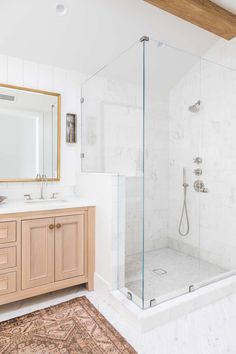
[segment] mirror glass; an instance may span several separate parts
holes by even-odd
[[[0,84],[0,181],[22,181],[35,180],[37,175],[46,175],[48,180],[58,180],[60,176],[60,144],[59,130],[60,124],[60,96],[59,94],[9,86]]]

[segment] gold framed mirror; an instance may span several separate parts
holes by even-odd
[[[43,175],[46,176],[48,181],[60,181],[60,160],[61,138],[61,95],[58,93],[4,84],[0,84],[0,182],[31,182],[38,181],[38,177]]]

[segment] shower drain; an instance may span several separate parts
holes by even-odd
[[[167,272],[167,271],[161,268],[157,268],[157,269],[152,270],[152,274],[153,273],[156,275],[161,276],[168,273]]]

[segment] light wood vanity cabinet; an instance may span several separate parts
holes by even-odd
[[[16,246],[12,247],[6,247],[0,248],[0,270],[14,267],[17,265],[16,250]]]
[[[41,219],[26,220],[22,221],[22,289],[32,288],[54,282],[54,253],[55,245],[54,247],[55,240],[54,229],[50,227],[52,224],[54,228],[54,218],[43,218]]]
[[[73,277],[85,275],[85,261],[84,256],[86,252],[85,247],[85,228],[86,216],[83,212],[82,214],[71,216],[67,216],[59,217],[55,219],[55,280],[57,281]]]
[[[16,222],[14,221],[10,222],[1,222],[0,225],[0,244],[9,242],[13,242],[16,241]]]
[[[88,290],[93,290],[94,256],[94,231],[95,207],[87,207],[85,208],[75,208],[51,211],[23,213],[20,214],[0,216],[0,304],[3,304],[76,285],[85,283]]]
[[[6,295],[10,293],[16,292],[17,288],[16,283],[16,272],[12,272],[8,273],[5,273],[0,275],[0,296]],[[7,303],[9,301],[7,301],[3,303]]]

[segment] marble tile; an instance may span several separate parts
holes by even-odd
[[[144,253],[144,296],[145,300],[157,299],[164,296],[168,297],[175,292],[179,291],[183,293],[188,292],[190,286],[209,279],[224,273],[226,270],[216,265],[185,254],[170,248],[164,248],[157,250]],[[126,288],[131,291],[140,298],[142,297],[142,254],[141,253],[126,257]],[[152,271],[157,270],[157,272]]]
[[[170,92],[169,137],[169,150],[172,163],[169,172],[169,237],[175,242],[179,242],[178,226],[183,198],[181,183],[181,175],[183,166],[187,168],[187,179],[190,187],[187,193],[187,201],[190,224],[190,232],[188,237],[184,238],[179,246],[181,251],[197,248],[200,252],[202,259],[224,268],[235,269],[236,265],[235,256],[235,233],[236,229],[235,216],[236,205],[235,196],[235,158],[236,154],[235,147],[235,112],[234,108],[236,71],[213,63],[218,63],[229,66],[235,63],[236,54],[235,47],[235,42],[218,41],[204,56],[211,59],[209,61],[200,59],[190,71],[186,73]],[[209,193],[205,195],[194,192],[192,186],[196,177],[192,172],[194,168],[193,158],[199,154],[203,159],[202,167],[203,173],[201,178],[209,189]],[[188,104],[194,103],[197,99],[201,99],[201,108],[199,113],[193,114],[188,111]]]

